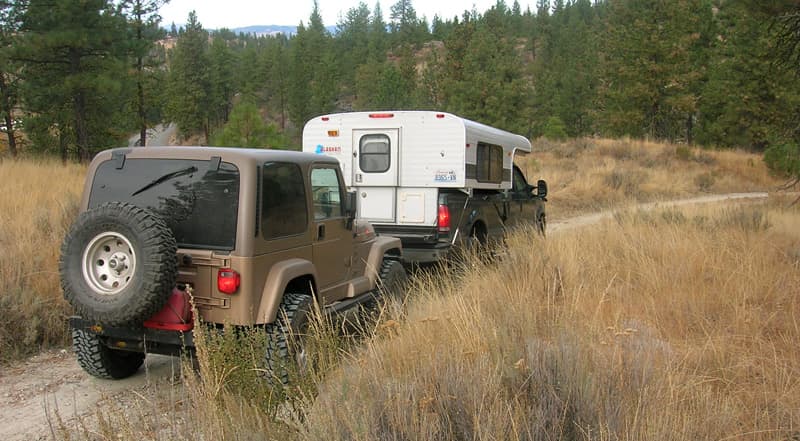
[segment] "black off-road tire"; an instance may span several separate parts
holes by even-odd
[[[282,300],[276,321],[266,325],[267,343],[265,358],[269,378],[279,384],[285,385],[289,383],[289,371],[296,371],[301,373],[308,367],[303,364],[308,363],[308,358],[305,354],[305,336],[309,327],[309,316],[313,307],[313,299],[310,295],[297,293],[285,293]]]
[[[407,282],[407,272],[400,261],[384,258],[382,262],[379,274],[379,279],[375,294],[377,298],[392,299],[401,300],[405,290]]]
[[[62,245],[59,268],[64,296],[80,316],[95,322],[109,326],[123,326],[142,322],[160,310],[166,302],[175,284],[177,272],[176,242],[171,231],[162,218],[151,211],[127,203],[110,202],[81,214],[73,224]]]
[[[545,214],[541,214],[537,217],[536,224],[536,229],[539,234],[544,237],[546,236],[546,218]]]
[[[77,356],[78,363],[86,372],[95,377],[103,379],[121,379],[129,377],[138,371],[145,359],[145,353],[124,351],[112,349],[103,344],[99,336],[93,333],[80,329],[72,329],[73,349]]]

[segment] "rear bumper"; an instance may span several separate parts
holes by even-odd
[[[403,247],[403,258],[405,262],[422,263],[432,263],[440,261],[448,256],[451,246],[447,236],[442,236],[435,227],[426,226],[422,227],[416,226],[390,225],[374,225],[376,232],[382,235],[392,236],[400,239]]]
[[[138,352],[153,353],[167,355],[176,355],[187,352],[193,353],[194,349],[193,335],[192,331],[179,331],[147,328],[142,326],[122,327],[107,327],[87,320],[78,316],[71,316],[69,320],[70,328],[79,329],[98,335],[109,348]]]
[[[405,262],[424,263],[433,263],[441,261],[445,259],[450,255],[450,251],[452,247],[448,242],[430,247],[407,247],[404,243],[403,248],[403,258]]]

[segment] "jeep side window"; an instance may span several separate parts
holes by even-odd
[[[289,163],[268,162],[263,165],[262,172],[262,200],[261,229],[264,239],[271,239],[301,234],[307,231],[308,219],[305,191],[305,185],[301,169],[298,165]]]
[[[329,168],[316,168],[311,170],[311,183],[313,196],[314,214],[314,220],[320,220],[339,217],[343,216],[341,190],[338,177],[335,169]]]

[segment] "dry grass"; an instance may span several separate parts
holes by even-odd
[[[607,223],[543,239],[532,233],[513,236],[508,252],[496,263],[484,264],[475,258],[442,273],[421,273],[409,291],[405,309],[393,305],[358,346],[341,339],[329,321],[316,326],[312,339],[324,363],[309,378],[285,389],[271,389],[258,379],[243,390],[235,372],[254,366],[247,353],[250,343],[214,343],[200,358],[200,376],[185,375],[182,408],[155,424],[151,411],[138,418],[112,411],[101,437],[128,439],[435,440],[465,439],[520,440],[578,439],[583,440],[648,439],[691,440],[706,439],[791,440],[800,437],[800,261],[800,209],[784,209],[785,202],[621,213]],[[239,356],[232,346],[246,349]]]
[[[373,440],[490,439],[797,439],[800,432],[800,272],[800,212],[761,207],[688,212],[630,213],[604,225],[542,240],[532,234],[515,236],[508,257],[494,266],[471,264],[468,270],[453,277],[434,275],[421,280],[412,291],[408,314],[391,333],[370,341],[320,387],[320,396],[308,411],[304,437],[310,439]]]
[[[759,155],[736,151],[709,151],[685,146],[636,140],[578,139],[560,143],[544,140],[534,141],[534,153],[517,161],[531,180],[543,178],[550,184],[551,203],[548,207],[548,218],[559,219],[579,213],[623,206],[632,203],[673,199],[703,193],[723,193],[773,190],[783,182],[771,176]]]
[[[0,328],[0,362],[38,352],[42,347],[65,344],[68,335],[65,318],[68,312],[68,307],[61,294],[58,275],[59,250],[63,236],[76,215],[86,167],[75,165],[64,165],[51,161],[7,161],[0,161],[0,182],[4,191],[0,200],[0,309],[4,313]]]
[[[67,439],[354,439],[358,440],[503,439],[799,439],[800,433],[800,211],[781,201],[769,205],[625,213],[604,224],[542,239],[534,234],[518,234],[509,240],[509,250],[500,262],[486,265],[474,259],[443,273],[422,273],[414,283],[404,309],[394,304],[360,337],[342,336],[337,326],[320,320],[312,336],[313,370],[287,388],[275,387],[261,376],[259,333],[209,335],[201,349],[196,369],[185,369],[181,386],[122,409],[109,407],[98,415],[98,428],[59,431]],[[635,141],[586,140],[548,146],[522,163],[529,177],[547,179],[551,186],[550,219],[640,201],[681,197],[706,192],[765,190],[777,185],[757,156],[736,152],[706,152]],[[57,272],[58,249],[65,230],[74,217],[85,168],[25,161],[0,163],[0,179],[6,191],[0,202],[0,307],[12,313],[0,328],[0,352],[4,360],[24,355],[26,348],[65,342],[67,306],[61,298]]]

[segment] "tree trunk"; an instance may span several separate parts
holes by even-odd
[[[146,146],[147,129],[147,125],[144,100],[144,88],[142,76],[143,66],[142,57],[138,58],[137,68],[139,72],[137,81],[138,95],[138,114],[140,130],[140,136],[139,145],[143,147]]]
[[[15,131],[13,124],[13,119],[10,113],[6,113],[5,118],[5,124],[7,129],[6,133],[8,138],[8,148],[9,152],[12,157],[16,157],[18,153],[17,148],[16,142]]]
[[[65,135],[64,134],[63,129],[59,128],[59,147],[62,163],[66,165],[68,158],[68,148]]]
[[[0,99],[2,99],[2,103],[0,103],[0,109],[5,109],[5,120],[6,132],[8,139],[8,146],[9,152],[12,157],[16,157],[18,152],[16,143],[15,130],[13,123],[13,117],[12,113],[13,105],[6,80],[5,73],[0,73]]]
[[[73,109],[74,113],[74,120],[76,136],[76,141],[80,160],[84,162],[89,162],[91,158],[89,147],[89,140],[88,131],[86,125],[86,109],[84,92],[81,91],[75,96]]]
[[[73,120],[77,147],[78,149],[78,156],[81,161],[87,162],[90,160],[89,139],[86,117],[86,99],[84,90],[78,90],[73,97]],[[81,54],[74,48],[70,50],[70,69],[72,74],[77,74],[81,73]]]
[[[692,144],[693,146],[693,115],[689,114],[686,125],[686,135],[687,145],[691,146]]]
[[[147,123],[145,107],[144,83],[143,76],[144,69],[143,67],[144,59],[142,55],[139,55],[136,60],[137,76],[137,107],[140,130],[140,135],[139,146],[146,147]],[[143,34],[142,30],[143,24],[143,15],[142,10],[143,6],[140,1],[136,3],[136,41],[139,45],[143,40]]]

